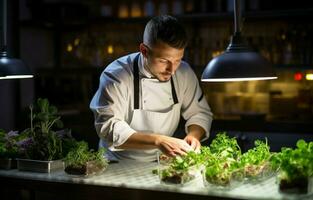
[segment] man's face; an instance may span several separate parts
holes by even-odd
[[[152,47],[148,47],[147,45],[142,44],[144,49],[145,48],[146,48],[146,52],[144,54],[146,60],[144,63],[146,69],[156,78],[160,81],[164,82],[170,80],[171,77],[175,72],[179,66],[184,54],[184,48],[180,49],[178,49],[171,47],[165,43],[161,42],[157,42],[157,44]]]

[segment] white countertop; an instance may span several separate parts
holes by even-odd
[[[279,193],[275,177],[270,178],[254,184],[248,183],[242,184],[235,188],[226,190],[218,190],[215,188],[211,188],[205,187],[201,177],[185,185],[168,185],[160,184],[158,176],[153,174],[152,170],[157,168],[157,163],[150,163],[130,161],[121,161],[117,163],[110,164],[104,173],[98,176],[86,177],[75,177],[68,175],[62,170],[50,173],[39,173],[18,171],[17,169],[9,170],[0,170],[0,176],[43,181],[56,182],[75,183],[93,185],[120,187],[134,189],[142,189],[158,191],[166,191],[199,195],[203,195],[234,198],[249,199],[298,199],[313,199],[313,194],[305,195],[287,195]]]

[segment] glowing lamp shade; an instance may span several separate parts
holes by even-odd
[[[274,72],[270,63],[264,58],[256,52],[251,49],[246,43],[244,39],[241,35],[239,28],[240,20],[240,0],[234,0],[234,16],[235,30],[230,43],[225,52],[218,56],[212,59],[207,65],[202,74],[201,81],[206,82],[219,82],[240,81],[261,80],[265,80],[276,79],[277,77]]]
[[[3,6],[3,25],[2,23],[3,28],[2,33],[4,34],[0,34],[3,36],[2,41],[2,45],[0,55],[0,79],[15,79],[32,78],[33,76],[30,71],[21,60],[13,58],[8,57],[7,52],[7,0],[2,0]]]
[[[238,81],[261,80],[268,80],[277,78],[273,72],[271,68],[271,64],[257,53],[252,51],[226,50],[224,53],[214,58],[209,62],[204,71],[202,75],[201,81],[208,82],[221,82]]]
[[[0,59],[0,79],[15,79],[32,78],[33,76],[29,70],[21,60],[12,58],[8,58],[4,52],[1,52]]]

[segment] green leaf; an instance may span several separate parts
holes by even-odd
[[[38,113],[37,117],[39,120],[44,122],[49,121],[49,114],[45,113]]]
[[[61,120],[57,120],[55,123],[58,128],[63,128],[64,125],[62,121]]]
[[[54,106],[50,106],[48,110],[48,112],[52,115],[56,115],[58,111],[56,107]]]
[[[303,139],[299,139],[301,140],[298,140],[296,146],[300,149],[305,149],[307,145],[307,144]]]

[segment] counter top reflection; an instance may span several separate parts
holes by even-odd
[[[148,163],[129,161],[120,161],[122,162],[110,164],[108,168],[102,175],[90,177],[75,177],[67,175],[64,171],[57,171],[49,174],[43,173],[22,172],[17,170],[0,170],[0,182],[7,184],[1,189],[6,191],[6,198],[11,199],[11,194],[19,190],[23,190],[25,195],[25,190],[30,192],[25,196],[29,199],[47,199],[51,198],[64,199],[72,198],[79,199],[112,199],[168,199],[313,199],[313,194],[302,196],[287,196],[279,193],[278,186],[275,182],[275,177],[253,184],[243,184],[230,190],[220,190],[205,188],[201,178],[197,179],[186,185],[182,186],[162,185],[159,181],[158,176],[153,174],[152,170],[157,168],[157,163]]]

